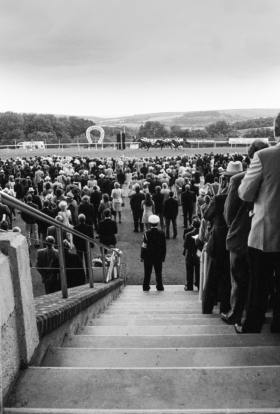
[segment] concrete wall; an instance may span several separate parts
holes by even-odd
[[[20,367],[29,364],[30,360],[39,341],[38,337],[30,269],[29,264],[29,256],[28,249],[25,237],[16,233],[0,233],[0,294],[1,328],[1,350],[2,372],[2,389],[4,398],[17,376]]]

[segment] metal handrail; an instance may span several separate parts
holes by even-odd
[[[111,248],[85,235],[78,231],[73,229],[41,212],[40,210],[35,209],[11,196],[2,191],[0,191],[1,196],[3,201],[9,206],[13,207],[25,213],[33,215],[36,219],[41,220],[50,224],[56,227],[57,233],[57,242],[59,255],[60,271],[60,276],[62,292],[62,298],[68,298],[68,292],[66,275],[65,270],[64,250],[63,243],[63,229],[67,232],[77,236],[85,240],[87,245],[87,263],[89,274],[89,278],[90,288],[94,287],[92,267],[91,246],[90,248],[91,243],[98,245],[101,249],[102,254],[103,270],[103,280],[105,280],[105,249],[111,252],[115,252],[119,257],[120,255],[118,249]]]

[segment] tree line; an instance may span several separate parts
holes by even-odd
[[[93,121],[75,116],[57,116],[50,114],[22,114],[11,112],[0,113],[0,145],[11,145],[23,141],[43,141],[49,144],[67,143],[78,142],[82,143],[87,142],[85,133],[88,127],[95,125]],[[228,122],[223,120],[213,123],[202,129],[182,128],[180,126],[174,125],[169,128],[157,121],[148,121],[138,129],[126,127],[126,141],[132,141],[143,137],[152,138],[171,138],[175,137],[188,139],[213,139],[224,140],[228,138],[241,136],[240,132],[237,128],[240,123],[229,124]],[[269,128],[260,127],[241,134],[245,137],[273,137],[273,131]],[[120,127],[103,127],[105,131],[105,142],[116,142],[117,135],[122,128]],[[263,119],[268,123],[273,123],[273,118],[259,118],[260,125]],[[93,137],[99,137],[99,131],[91,131]]]

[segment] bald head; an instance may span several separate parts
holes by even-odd
[[[256,152],[258,151],[269,147],[269,145],[267,141],[260,139],[255,139],[250,145],[248,150],[248,154],[250,158],[253,158],[255,153]],[[279,138],[280,140],[280,137]]]

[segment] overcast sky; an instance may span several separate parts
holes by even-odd
[[[243,108],[279,108],[280,86],[280,0],[0,0],[0,111],[29,112],[100,116],[114,116],[153,112]]]

